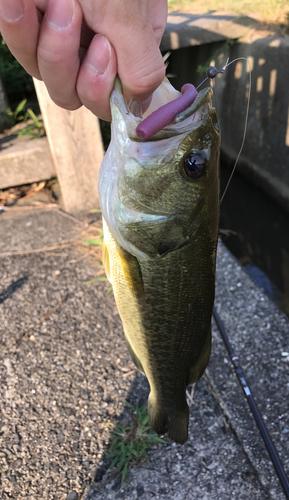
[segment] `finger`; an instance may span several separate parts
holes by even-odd
[[[149,8],[149,15],[152,22],[153,31],[154,31],[155,40],[158,46],[160,46],[161,40],[163,36],[165,28],[167,22],[168,8],[168,4],[167,0],[151,0]]]
[[[118,73],[122,82],[125,95],[128,101],[133,95],[141,100],[148,98],[164,79],[165,69],[158,44],[165,27],[167,7],[167,0],[99,0],[97,10],[92,0],[79,0],[83,10],[85,22],[91,29],[107,38],[116,50]]]
[[[109,101],[117,71],[117,67],[115,51],[107,39],[100,35],[95,35],[87,52],[79,72],[77,84],[77,91],[82,103],[95,114],[102,119],[109,121],[111,120],[110,106]]]
[[[38,10],[44,15],[45,11],[47,6],[48,0],[34,0],[34,1],[36,5]]]
[[[37,42],[39,30],[38,13],[34,0],[0,0],[0,31],[10,50],[15,57],[25,69],[28,73],[37,78],[41,78],[37,61]]]
[[[155,90],[162,82],[165,76],[165,68],[161,54],[157,44],[152,43],[152,33],[148,33],[147,37],[143,36],[141,44],[133,49],[132,41],[136,37],[131,37],[130,44],[128,38],[122,45],[118,44],[117,47],[118,74],[122,82],[125,98],[129,101],[131,97],[136,97],[143,101],[150,97]]]
[[[53,101],[61,107],[72,110],[81,107],[81,102],[77,96],[76,87],[76,81],[79,68],[79,58],[78,53],[80,42],[80,38],[82,18],[82,12],[77,0],[49,0],[41,26],[38,44],[38,63],[41,76]]]
[[[118,72],[123,85],[124,93],[128,100],[133,96],[138,97],[141,101],[150,100],[151,95],[162,82],[165,76],[165,68],[159,45],[164,32],[167,18],[167,0],[148,0],[145,2],[136,2],[134,0],[130,7],[135,9],[134,14],[133,21],[125,27],[126,36],[120,36],[119,42],[116,46],[117,50]],[[114,43],[114,34],[112,34],[112,43]]]

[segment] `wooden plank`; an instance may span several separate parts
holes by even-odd
[[[52,158],[61,189],[64,207],[65,211],[72,212],[83,209],[99,207],[98,189],[97,189],[99,169],[104,153],[98,118],[83,106],[75,111],[65,110],[59,107],[51,100],[43,82],[34,79],[34,82],[47,134]]]
[[[37,139],[17,141],[13,142],[7,146],[5,142],[2,146],[3,148],[0,152],[0,189],[47,180],[56,175],[50,155],[48,142],[46,137]]]

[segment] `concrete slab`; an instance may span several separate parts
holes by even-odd
[[[288,411],[289,391],[289,320],[266,295],[251,279],[223,244],[219,244],[215,304],[224,324],[236,354],[245,373],[258,407],[286,470],[289,475],[289,415]],[[261,481],[270,491],[273,499],[283,499],[284,495],[281,489],[254,421],[244,400],[244,396],[231,366],[219,334],[213,321],[213,347],[208,372],[219,401],[230,421],[246,453],[255,466]]]
[[[196,45],[201,45],[233,39],[243,38],[250,32],[256,32],[260,31],[260,23],[256,20],[246,16],[242,16],[235,13],[212,12],[204,13],[192,13],[180,11],[175,11],[169,13],[165,32],[162,39],[161,46],[161,51],[173,50]],[[272,35],[273,31],[262,27],[262,36]]]
[[[198,66],[209,65],[211,60],[215,60],[215,65],[219,68],[224,66],[228,58],[232,61],[240,57],[249,59],[250,69],[244,59],[229,67],[223,75],[216,78],[214,90],[218,114],[222,132],[221,156],[222,162],[231,168],[238,155],[244,131],[250,72],[252,80],[250,105],[245,145],[238,163],[238,171],[245,176],[269,195],[288,212],[289,208],[289,179],[288,160],[289,138],[288,105],[288,86],[289,70],[284,61],[288,60],[289,48],[289,38],[285,28],[276,24],[265,24],[250,17],[221,12],[199,13],[199,14],[176,11],[169,14],[168,21],[161,45],[163,51],[174,50],[170,60],[169,72],[173,75],[172,82],[179,90],[183,84],[189,81],[195,84],[200,83],[206,75],[197,73]],[[228,40],[239,40],[236,44],[224,43]]]
[[[289,208],[289,171],[288,167],[289,149],[289,127],[288,114],[289,92],[288,88],[289,70],[288,65],[284,65],[284,61],[288,60],[289,50],[289,37],[278,38],[270,37],[249,40],[245,43],[239,43],[232,47],[229,53],[225,53],[218,62],[221,68],[229,55],[231,60],[241,57],[249,59],[250,69],[244,60],[238,62],[236,66],[232,65],[216,83],[216,96],[218,107],[218,112],[222,133],[222,155],[223,163],[233,164],[238,154],[244,131],[246,110],[249,82],[249,71],[251,70],[252,85],[246,139],[238,166],[239,172],[244,175],[252,182],[256,184],[288,212]]]
[[[122,368],[133,368],[125,344],[120,320],[108,284],[104,282],[85,283],[95,276],[97,269],[92,261],[83,258],[82,249],[66,248],[45,253],[0,257],[1,288],[0,295],[1,348],[0,353],[0,406],[1,410],[0,453],[2,480],[2,498],[64,499],[75,500],[152,498],[175,499],[268,499],[281,500],[283,496],[243,396],[240,392],[218,336],[214,332],[213,349],[207,377],[198,383],[194,399],[195,403],[190,409],[190,437],[188,443],[182,447],[171,444],[153,448],[150,453],[151,465],[144,464],[131,469],[128,482],[121,486],[120,476],[107,470],[109,464],[106,449],[113,423],[128,417],[124,405],[126,400],[146,402],[148,387],[145,377],[134,372],[125,377]],[[288,390],[288,359],[281,354],[288,350],[289,321],[250,279],[224,247],[219,245],[216,304],[245,370],[276,445],[288,471]],[[18,250],[29,248],[28,229],[32,229],[30,248],[58,243],[60,238],[67,239],[74,235],[81,224],[55,213],[31,211],[16,218],[5,216],[0,222],[0,241],[9,239]],[[48,311],[53,311],[43,322],[37,323]],[[37,227],[43,227],[42,236],[38,236]],[[37,325],[23,335],[31,325]]]
[[[0,189],[27,184],[43,180],[47,180],[55,176],[55,170],[50,156],[50,152],[47,139],[46,137],[32,140],[9,140],[9,136],[1,139],[0,164]]]

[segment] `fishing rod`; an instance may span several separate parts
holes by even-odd
[[[238,357],[235,355],[223,325],[216,310],[213,306],[213,316],[232,363],[239,381],[243,390],[260,432],[265,444],[271,460],[273,464],[284,492],[287,500],[289,500],[289,482],[280,459],[260,414],[248,384],[243,373],[243,371],[239,363]]]

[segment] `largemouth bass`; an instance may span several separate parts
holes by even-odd
[[[143,121],[140,103],[134,99],[128,108],[122,93],[121,82],[117,79],[111,97],[112,127],[112,139],[100,169],[99,191],[104,227],[104,239],[103,258],[107,276],[112,284],[119,313],[122,320],[127,344],[132,358],[139,371],[146,375],[150,385],[148,410],[151,427],[159,434],[167,432],[171,439],[181,444],[187,441],[189,410],[186,400],[186,386],[200,380],[209,360],[211,343],[211,317],[214,298],[216,253],[219,213],[219,187],[218,172],[220,133],[215,110],[211,105],[212,89],[206,89],[199,94],[193,103],[175,117],[174,121],[148,139],[140,140],[137,134],[137,129]],[[175,100],[180,94],[165,80],[157,90],[147,114],[169,101]]]

